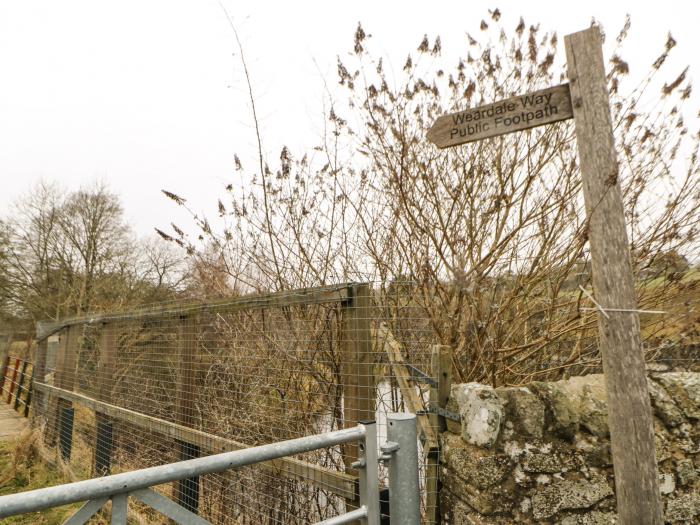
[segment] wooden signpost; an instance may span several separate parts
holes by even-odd
[[[619,518],[622,525],[659,525],[663,523],[654,441],[653,421],[646,379],[633,275],[622,200],[602,50],[602,40],[599,28],[595,27],[565,37],[569,83],[487,105],[440,117],[428,133],[428,139],[439,147],[444,148],[558,121],[574,117],[591,252],[592,278],[596,301],[605,314],[598,316],[599,335],[607,391],[608,411]]]

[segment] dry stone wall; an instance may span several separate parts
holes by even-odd
[[[453,385],[448,409],[460,414],[461,423],[448,422],[448,431],[441,435],[442,457],[441,510],[444,524],[467,524],[545,523],[574,525],[615,523],[615,494],[607,415],[606,394],[602,375],[590,375],[549,383],[534,383],[520,388],[497,388],[475,383]],[[654,416],[661,489],[667,523],[700,523],[700,373],[650,371],[648,381]]]

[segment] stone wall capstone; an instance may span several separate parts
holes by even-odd
[[[607,524],[616,522],[614,484],[607,415],[606,394],[603,375],[588,375],[550,383],[534,382],[525,387],[495,388],[477,383],[457,384],[452,387],[448,409],[460,415],[461,423],[448,422],[448,431],[441,434],[441,511],[444,524],[469,525],[549,523],[567,525]],[[700,372],[650,372],[648,382],[655,424],[657,457],[660,473],[660,486],[667,523],[700,523]]]

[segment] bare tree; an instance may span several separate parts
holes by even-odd
[[[424,37],[396,76],[387,71],[382,58],[373,57],[366,32],[358,25],[350,58],[337,64],[340,95],[332,93],[326,106],[327,128],[321,144],[311,152],[295,157],[284,147],[274,169],[264,158],[248,176],[237,155],[234,161],[245,182],[240,187],[228,186],[229,197],[217,204],[224,226],[216,232],[206,217],[194,216],[203,243],[220,251],[223,270],[252,290],[290,288],[356,279],[375,281],[383,305],[397,316],[405,306],[422,308],[437,340],[456,348],[457,370],[462,379],[489,379],[494,383],[519,383],[560,374],[575,364],[577,373],[599,365],[592,312],[582,309],[591,305],[578,287],[588,284],[587,232],[572,124],[565,122],[440,151],[425,140],[426,130],[440,114],[565,82],[557,35],[521,21],[515,28],[503,28],[498,9],[480,24],[480,36],[466,35],[467,55],[451,65],[442,61],[441,39]],[[643,271],[672,251],[692,260],[699,256],[694,238],[699,224],[698,136],[683,120],[683,107],[692,88],[684,73],[664,82],[666,58],[676,44],[671,36],[640,85],[627,86],[629,67],[621,56],[630,26],[629,19],[617,36],[608,74],[625,202],[636,268]],[[652,286],[640,280],[638,293],[643,307],[655,307],[673,298],[678,291],[673,283]],[[197,247],[176,226],[170,238],[196,255]],[[186,205],[181,197],[165,192],[180,205]],[[655,86],[662,88],[656,97],[648,93]]]
[[[156,239],[137,241],[125,223],[118,197],[103,184],[95,184],[67,194],[56,185],[42,182],[14,204],[11,215],[2,224],[0,259],[3,275],[0,287],[6,310],[18,316],[36,320],[55,319],[96,309],[117,308],[147,302],[170,299],[182,289],[186,263],[171,247]]]

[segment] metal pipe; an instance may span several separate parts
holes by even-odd
[[[352,428],[264,445],[170,464],[52,487],[4,496],[0,496],[0,518],[102,497],[126,493],[173,481],[210,473],[223,471],[283,457],[364,439],[366,430],[362,425]]]
[[[338,516],[330,518],[321,522],[318,522],[314,525],[340,525],[345,524],[352,523],[358,520],[362,520],[368,517],[368,511],[365,506],[361,506],[360,508]]]
[[[380,525],[380,519],[379,484],[378,480],[379,474],[377,431],[375,421],[359,423],[365,428],[365,435],[364,442],[360,443],[359,447],[360,453],[359,483],[360,499],[360,505],[367,509],[365,525]]]
[[[420,525],[420,500],[416,420],[415,414],[397,413],[387,414],[387,441],[393,445],[389,462],[390,514],[391,523],[399,525]]]

